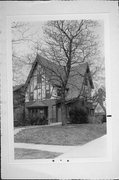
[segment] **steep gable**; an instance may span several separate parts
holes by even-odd
[[[33,64],[30,72],[25,85],[25,89],[27,87],[29,82],[33,75],[35,68],[36,70],[37,65],[39,65],[45,70],[45,74],[49,82],[54,86],[59,87],[61,83],[61,81],[64,77],[65,76],[64,67],[48,60],[39,55],[38,54]],[[80,92],[81,92],[84,80],[84,77],[87,76],[90,84],[90,87],[93,88],[93,82],[91,76],[90,70],[88,64],[89,63],[80,63],[80,65],[72,67],[68,81],[67,85],[67,89],[69,89],[68,93],[66,98],[69,99],[75,98],[75,97],[79,96]]]

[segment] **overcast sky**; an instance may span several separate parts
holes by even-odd
[[[43,30],[44,24],[45,26],[46,21],[42,21],[38,22],[29,22],[28,25],[28,31],[26,31],[25,36],[30,35],[28,34],[33,35],[29,38],[31,39],[36,41],[36,40],[40,42],[42,44],[44,39]],[[27,41],[25,42],[20,43],[16,44],[16,43],[12,46],[15,48],[13,48],[17,55],[18,56],[20,57],[27,56],[27,54],[33,54],[33,50],[34,44],[33,45],[32,41]],[[28,75],[29,71],[31,67],[32,66],[25,66],[24,64],[16,68],[16,72],[14,72],[18,80],[15,83],[14,81],[14,85],[22,83],[24,83]],[[103,42],[104,40],[104,26],[103,21],[99,20],[98,19],[99,25],[95,30],[94,29],[95,34],[99,36],[99,42],[101,43],[100,46],[100,50],[103,58],[104,54],[103,52],[104,50]],[[13,39],[20,39],[20,36],[18,36],[22,33],[19,33],[19,31],[14,30],[16,31],[13,31],[12,36]],[[97,79],[102,83],[100,78]],[[96,63],[100,63],[98,61],[98,59]],[[104,74],[100,75],[103,76],[103,75]]]

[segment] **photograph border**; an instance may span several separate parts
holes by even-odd
[[[119,105],[116,103],[114,91],[117,95],[118,89],[113,90],[117,86],[113,82],[114,87],[111,86],[110,79],[114,81],[117,74],[114,73],[118,72],[117,70],[117,66],[115,63],[112,67],[112,63],[111,59],[114,59],[114,63],[117,62],[117,51],[118,43],[116,42],[117,34],[112,33],[119,33],[115,31],[117,20],[117,2],[93,2],[88,5],[88,3],[72,2],[60,2],[59,4],[55,2],[43,4],[38,2],[33,4],[32,2],[19,3],[11,2],[7,2],[2,4],[2,43],[3,47],[2,48],[3,52],[2,55],[2,78],[1,82],[2,88],[2,106],[1,110],[2,122],[1,124],[2,128],[1,132],[2,136],[2,177],[5,178],[17,179],[18,178],[33,178],[37,179],[58,178],[93,178],[97,179],[98,178],[115,178],[119,177],[118,169],[119,161],[118,156],[119,144],[116,138],[119,133],[115,130],[117,130],[119,125],[118,120],[117,113],[118,111],[114,105]],[[106,61],[106,83],[107,107],[107,115],[111,116],[107,118],[108,138],[108,157],[105,162],[104,159],[99,161],[74,161],[66,162],[65,160],[61,162],[41,162],[29,160],[26,162],[18,160],[14,160],[13,153],[14,155],[13,146],[13,130],[14,132],[13,123],[13,113],[10,112],[13,111],[12,80],[12,63],[9,57],[9,53],[13,53],[8,50],[11,45],[10,40],[11,33],[9,27],[9,21],[7,18],[18,16],[23,17],[23,14],[27,16],[38,15],[49,14],[58,15],[60,10],[61,15],[74,14],[78,14],[82,13],[87,14],[103,14],[108,16],[107,22],[109,29],[107,29],[109,38],[107,41],[107,47],[106,56],[110,57]],[[60,5],[61,10],[55,5],[54,4]],[[116,71],[116,72],[111,74],[112,69]],[[29,11],[26,11],[28,8],[29,7]],[[57,7],[59,12],[56,11]],[[94,5],[96,7],[93,10]],[[11,81],[8,81],[10,77]],[[113,98],[112,95],[112,90],[113,92]],[[114,41],[114,43],[109,43]],[[8,33],[9,37],[7,38]],[[10,118],[10,121],[7,119]],[[52,13],[51,8],[53,11]]]
[[[77,14],[57,15],[39,15],[19,16],[7,17],[7,45],[8,43],[7,53],[8,57],[7,58],[8,66],[7,70],[9,79],[8,80],[9,84],[8,85],[8,89],[11,90],[12,82],[12,78],[10,77],[13,77],[11,66],[12,66],[12,39],[11,28],[11,24],[13,21],[30,22],[38,22],[52,20],[64,20],[62,19],[69,20],[76,20],[85,19],[98,20],[102,20],[104,23],[104,50],[105,62],[104,60],[105,68],[105,72],[106,80],[105,84],[106,88],[106,105],[107,115],[109,115],[111,111],[110,107],[110,103],[109,99],[110,95],[110,72],[109,67],[110,69],[109,60],[110,62],[109,46],[110,42],[109,37],[109,16],[107,13],[103,14],[99,13],[101,14]],[[9,149],[10,155],[9,153],[10,161],[11,162],[20,162],[22,161],[23,163],[31,161],[32,162],[36,162],[34,161],[41,162],[52,162],[52,159],[39,159],[17,160],[13,158],[14,150],[13,128],[12,129],[11,124],[13,127],[13,110],[12,112],[13,106],[13,95],[11,91],[9,91],[9,96],[8,94],[10,105],[8,110],[10,115],[9,117],[11,117],[9,122],[8,122],[9,136]],[[110,119],[110,118],[107,117],[107,143],[107,155],[104,157],[90,158],[68,158],[70,159],[63,158],[62,161],[67,162],[67,160],[70,160],[70,162],[98,162],[109,161],[111,157],[111,143],[110,139],[111,129],[111,124],[109,123]],[[57,156],[56,162],[61,162],[61,159],[57,159],[59,158]]]

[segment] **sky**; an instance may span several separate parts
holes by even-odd
[[[39,21],[41,22],[29,22],[25,28],[26,31],[24,35],[26,37],[28,36],[29,39],[33,40],[38,41],[42,44],[43,40],[44,42],[43,27],[46,22],[42,21],[43,22]],[[22,57],[22,59],[25,59],[28,54],[33,54],[34,50],[33,51],[34,43],[31,41],[21,42],[21,40],[19,44],[15,43],[13,45],[13,49],[15,53],[18,57]],[[24,83],[26,79],[31,68],[31,65],[25,65],[19,61],[20,66],[14,66],[15,68],[14,74],[17,80],[13,82],[13,85],[15,85],[19,84]],[[103,57],[104,55],[104,48],[103,44],[104,36],[103,21],[99,21],[100,25],[95,29],[95,33],[99,36],[99,41],[101,42],[100,51]],[[20,39],[21,37],[21,29],[23,32],[23,28],[21,28],[20,31],[15,29],[15,30],[12,31],[12,38],[15,39]],[[100,86],[104,84],[104,78],[102,81],[101,78],[97,78],[100,82]],[[30,34],[31,36],[30,38],[29,36]],[[95,63],[98,63],[98,59],[97,62]],[[104,75],[103,73],[102,77]],[[98,82],[97,84],[99,84]],[[27,27],[29,28],[26,28]]]

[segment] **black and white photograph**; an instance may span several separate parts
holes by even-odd
[[[106,138],[107,130],[106,107],[105,69],[104,34],[104,19],[83,18],[79,19],[66,19],[34,21],[24,21],[16,20],[11,22],[12,44],[12,59],[13,81],[13,106],[14,128],[14,159],[32,159],[83,158],[98,158],[106,155]]]
[[[119,107],[118,69],[119,25],[118,3],[109,1],[68,1],[58,2],[53,1],[47,2],[22,2],[11,2],[0,2],[0,36],[1,50],[0,55],[1,85],[1,177],[4,179],[114,179],[119,177],[118,169],[119,165],[118,150],[119,152],[119,143],[118,139],[119,135],[118,106]]]

